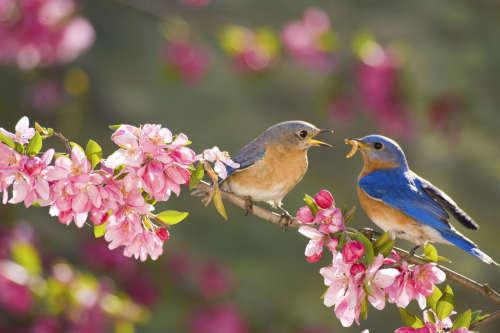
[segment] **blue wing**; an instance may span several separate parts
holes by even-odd
[[[361,178],[358,185],[370,196],[387,204],[392,207],[397,209],[421,223],[432,227],[439,230],[444,230],[452,228],[448,222],[449,216],[445,210],[422,189],[422,184],[418,177],[409,171],[405,171],[398,168],[375,171]]]
[[[359,187],[363,190],[371,197],[382,201],[392,207],[397,209],[420,223],[431,227],[435,229],[449,242],[487,263],[499,265],[493,259],[483,252],[471,241],[460,233],[448,223],[449,216],[445,209],[449,209],[453,203],[453,208],[458,207],[451,199],[428,182],[410,171],[406,171],[399,168],[392,169],[375,171],[361,178],[358,183]],[[460,212],[451,212],[455,216]],[[434,198],[438,198],[437,202]]]
[[[258,161],[262,159],[265,153],[265,146],[263,140],[257,138],[246,145],[242,148],[238,154],[233,160],[240,165],[239,168],[235,168],[227,167],[228,176],[236,172],[247,168],[251,166]]]

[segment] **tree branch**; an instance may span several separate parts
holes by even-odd
[[[479,294],[496,304],[500,304],[500,294],[487,284],[482,284],[441,265],[438,265],[445,273],[448,279],[458,284]],[[291,219],[284,217],[279,214],[267,209],[254,205],[251,211],[252,214],[264,220],[281,226],[299,227],[302,225],[295,219]],[[246,201],[242,198],[232,193],[222,191],[222,198],[226,201],[246,211]],[[428,263],[423,258],[415,255],[409,256],[408,251],[398,248],[394,248],[401,256],[406,256],[405,260],[414,264]],[[211,190],[211,186],[205,182],[201,182],[197,187],[198,191],[209,193]],[[493,313],[498,317],[494,318],[500,317],[500,314]]]

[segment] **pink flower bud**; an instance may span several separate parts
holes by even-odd
[[[365,250],[364,245],[360,241],[354,240],[355,241],[351,241],[347,242],[342,250],[342,254],[344,262],[350,264],[354,263],[360,259],[363,255]]]
[[[308,224],[312,223],[314,219],[314,217],[311,211],[307,206],[303,206],[297,210],[296,217],[301,223]]]
[[[351,276],[356,280],[359,280],[362,276],[365,273],[366,269],[364,265],[360,263],[356,263],[351,266],[350,271]]]
[[[306,257],[306,261],[310,263],[315,263],[319,261],[321,259],[322,255],[321,253],[317,253],[315,254],[314,254],[310,256]]]
[[[334,200],[332,195],[329,191],[325,190],[320,190],[314,197],[314,199],[317,205],[321,208],[325,209],[330,207],[334,204]]]
[[[162,227],[161,227],[156,230],[156,234],[162,241],[166,241],[168,240],[170,236],[169,232],[166,228]]]

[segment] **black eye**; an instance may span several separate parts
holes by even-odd
[[[383,148],[383,144],[379,142],[375,142],[374,144],[374,148],[377,150],[379,150]]]
[[[303,138],[306,138],[308,134],[309,133],[305,130],[302,130],[298,133],[299,137]]]

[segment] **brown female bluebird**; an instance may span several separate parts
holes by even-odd
[[[450,214],[459,222],[469,229],[477,229],[478,225],[446,194],[428,181],[422,178],[410,170],[404,152],[396,142],[386,137],[379,135],[369,135],[359,139],[346,139],[346,143],[354,146],[347,157],[351,157],[360,149],[364,162],[364,166],[358,178],[357,189],[359,200],[363,209],[374,223],[394,237],[399,237],[414,243],[419,246],[428,242],[434,242],[452,245],[457,247],[487,263],[498,265],[492,258],[478,248],[474,243],[459,232],[449,223]]]
[[[221,183],[221,188],[234,193],[247,199],[247,210],[251,209],[252,202],[266,202],[275,208],[278,208],[287,214],[282,207],[282,200],[301,180],[307,171],[308,165],[307,153],[309,148],[315,146],[332,146],[315,138],[319,133],[332,132],[331,130],[321,130],[309,123],[302,121],[284,121],[269,128],[256,138],[242,148],[239,153],[233,160],[240,165],[237,169],[228,168],[228,177]]]

